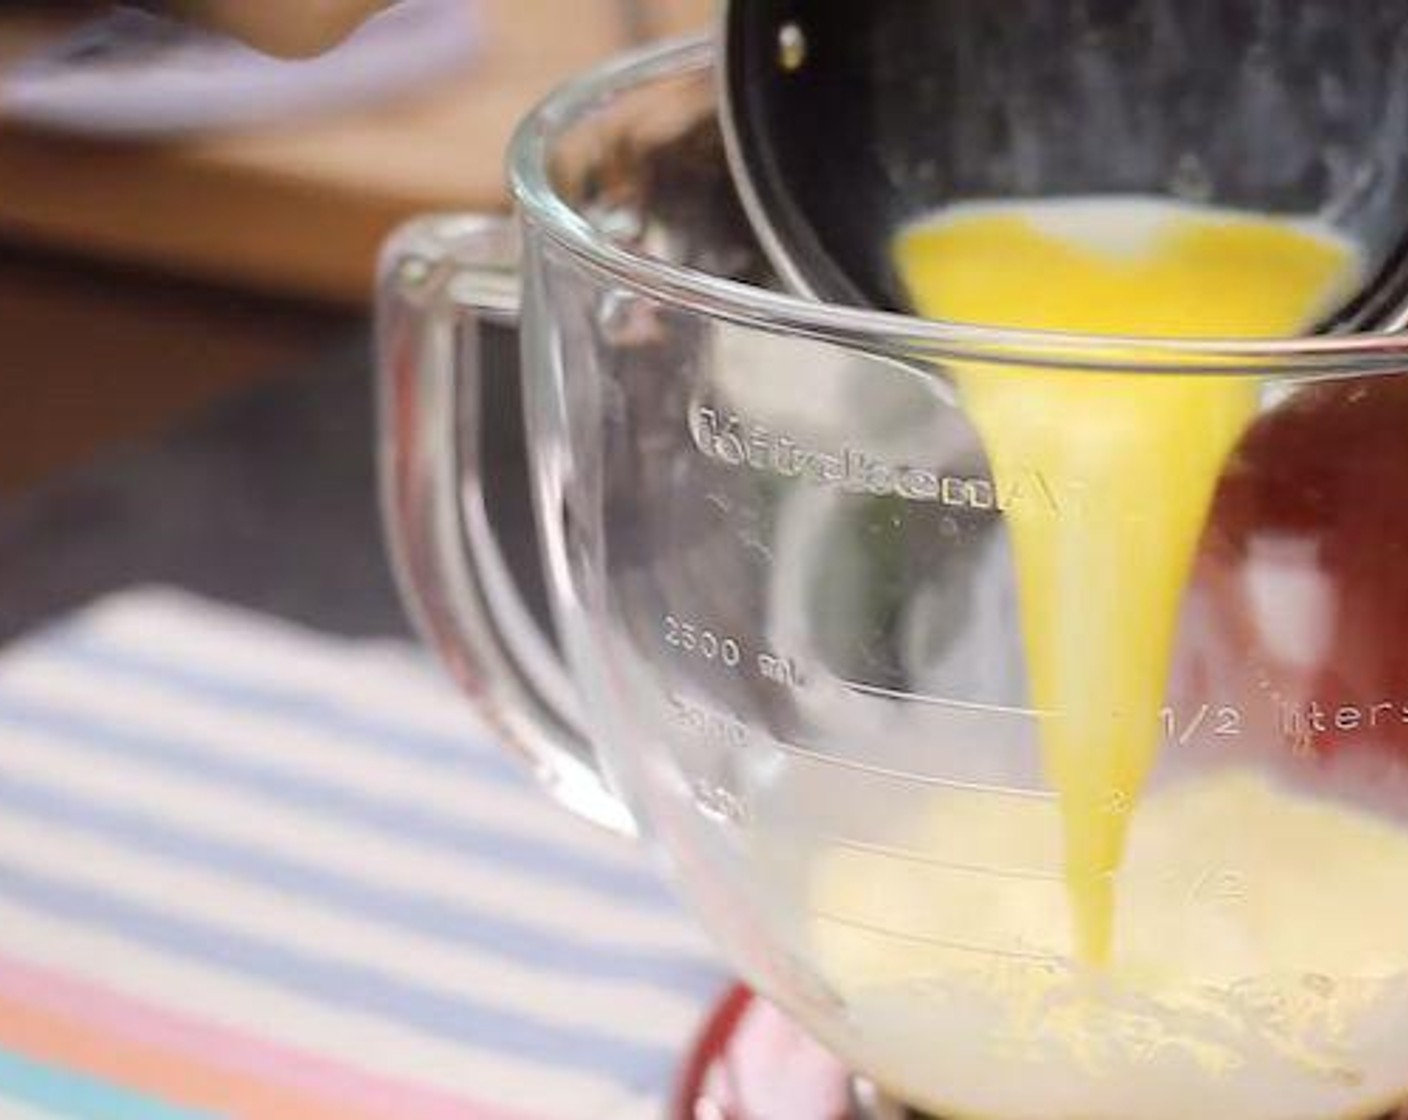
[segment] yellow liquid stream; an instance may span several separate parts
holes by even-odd
[[[1077,952],[1086,963],[1101,964],[1109,956],[1115,911],[1115,883],[1133,810],[1162,738],[1160,718],[1180,600],[1217,477],[1255,408],[1257,387],[1248,379],[1188,374],[1120,375],[991,366],[958,369],[959,389],[985,445],[999,490],[1035,480],[1063,498],[1058,512],[1027,502],[1006,515],[1016,566],[1032,703],[1040,712],[1045,769],[1060,802],[1067,882]],[[995,326],[1146,336],[1252,338],[1292,336],[1310,327],[1357,283],[1361,262],[1352,245],[1311,224],[1148,199],[1119,198],[958,206],[900,232],[893,245],[894,263],[921,315]]]

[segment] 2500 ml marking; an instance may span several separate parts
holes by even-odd
[[[739,668],[742,660],[742,648],[737,639],[726,635],[720,635],[712,629],[666,614],[663,619],[663,631],[666,644],[687,654],[694,654],[707,661],[715,661],[729,668]]]
[[[775,684],[787,687],[801,687],[806,683],[800,670],[792,658],[773,652],[761,650],[750,653],[739,639],[674,614],[665,614],[662,620],[662,634],[665,644],[683,655],[744,673],[753,673]]]

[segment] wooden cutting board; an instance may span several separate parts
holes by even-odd
[[[175,143],[115,144],[37,135],[0,121],[0,241],[36,245],[254,289],[349,304],[367,302],[377,246],[394,224],[419,211],[504,206],[502,151],[517,120],[549,87],[642,37],[676,33],[708,24],[710,0],[466,0],[481,6],[485,46],[461,77],[382,106],[292,127]],[[0,66],[61,26],[54,17],[0,13]]]

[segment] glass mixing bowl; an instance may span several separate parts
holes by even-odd
[[[564,87],[521,125],[510,156],[516,218],[447,215],[413,222],[386,249],[379,302],[381,449],[386,515],[402,588],[417,623],[477,704],[562,801],[592,819],[645,838],[736,970],[861,1073],[914,1106],[953,1117],[1370,1117],[1408,1099],[1408,492],[1408,345],[1390,334],[1242,344],[1117,340],[985,330],[800,301],[774,290],[728,181],[715,122],[710,49],[699,43],[660,47]],[[1043,757],[1043,727],[1063,716],[1031,703],[1010,531],[1026,519],[1057,519],[1066,534],[1115,533],[1123,550],[1091,612],[1122,610],[1122,581],[1157,549],[1137,486],[1090,520],[1088,479],[992,471],[958,384],[975,378],[1140,384],[1153,400],[1202,379],[1254,393],[1257,414],[1221,473],[1182,598],[1166,693],[1157,711],[1108,713],[1158,728],[1158,757],[1135,789],[1116,790],[1129,835],[1115,880],[1114,949],[1103,964],[1080,960],[1073,946],[1059,803]],[[521,376],[543,573],[503,548],[488,509],[487,453],[505,421],[482,401]],[[551,618],[522,590],[543,579]]]

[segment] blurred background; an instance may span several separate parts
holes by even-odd
[[[414,646],[388,570],[377,506],[369,311],[377,247],[396,224],[423,211],[505,209],[504,148],[514,124],[551,86],[630,46],[707,25],[713,0],[401,0],[336,49],[311,61],[285,62],[129,7],[0,1],[0,1116],[364,1120],[435,1117],[613,1120],[660,1115],[682,1050],[725,976],[655,874],[629,847],[552,806],[421,648]],[[505,340],[487,401],[492,508],[515,570],[536,568],[511,346]]]
[[[111,5],[0,0],[0,393],[0,565],[8,574],[0,609],[0,636],[16,633],[68,605],[133,582],[172,582],[339,630],[383,631],[400,625],[380,561],[372,504],[366,325],[376,247],[397,222],[424,210],[504,208],[503,152],[514,123],[552,84],[634,44],[707,26],[713,4],[703,0],[405,0],[330,54],[311,62],[274,62],[228,42]],[[322,566],[316,580],[290,574]]]

